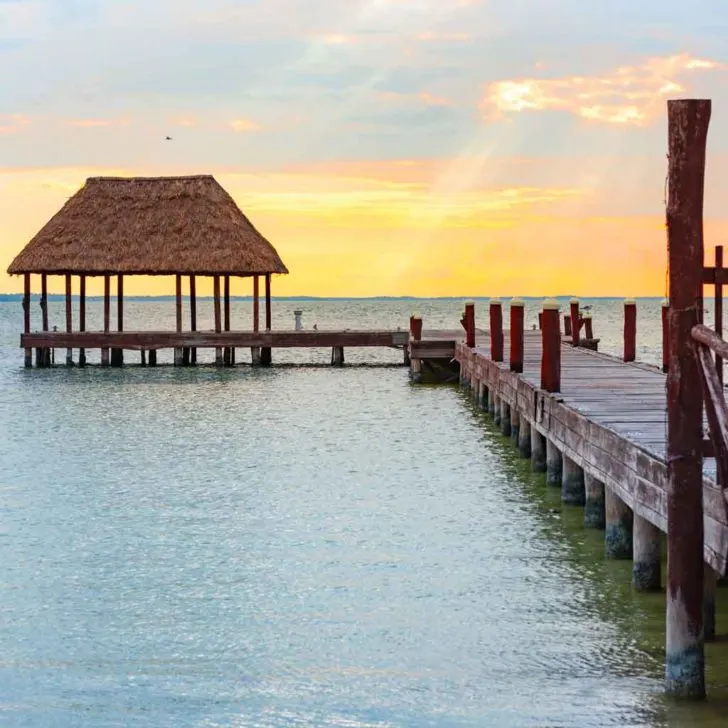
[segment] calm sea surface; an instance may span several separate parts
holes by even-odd
[[[23,727],[198,726],[400,726],[541,726],[724,726],[728,718],[728,644],[708,646],[711,701],[705,707],[676,706],[662,697],[664,595],[636,595],[630,588],[631,563],[603,561],[603,534],[582,529],[580,509],[561,507],[558,489],[551,489],[455,388],[413,387],[402,367],[349,366],[343,369],[277,366],[269,370],[200,368],[23,370],[18,341],[23,316],[18,302],[0,304],[0,725]],[[456,328],[462,301],[283,301],[274,303],[274,328],[292,328],[294,308],[303,308],[305,327],[405,327],[413,308],[423,315],[426,327]],[[125,328],[174,328],[174,302],[136,300],[125,307]],[[660,357],[660,300],[639,300],[640,358],[656,363]],[[621,300],[594,300],[594,327],[605,351],[621,350]],[[400,351],[347,351],[347,362],[400,363]],[[329,351],[274,352],[275,362],[327,362]],[[250,326],[250,302],[233,302],[234,327]],[[728,590],[720,589],[718,632],[728,631]],[[211,327],[211,302],[200,302],[201,328]],[[64,323],[62,303],[50,303],[51,325]],[[101,321],[99,301],[89,302],[89,328]],[[537,302],[529,302],[527,322],[535,323]]]

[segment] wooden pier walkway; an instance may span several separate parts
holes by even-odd
[[[540,331],[524,333],[524,365],[522,374],[512,372],[508,361],[495,363],[490,357],[490,335],[480,331],[474,348],[470,349],[463,341],[454,342],[454,357],[461,367],[460,380],[469,385],[482,406],[497,410],[498,419],[509,419],[508,429],[519,430],[532,429],[556,449],[562,458],[605,486],[639,517],[667,533],[667,483],[666,442],[667,417],[666,375],[655,367],[638,363],[626,363],[612,356],[565,344],[561,348],[561,392],[552,394],[541,389],[542,336]],[[721,575],[726,572],[728,549],[728,518],[722,489],[715,482],[715,459],[705,458],[703,491],[705,537],[704,554],[706,563]],[[507,353],[509,341],[505,332],[505,349]],[[436,339],[440,348],[444,345],[441,339]]]

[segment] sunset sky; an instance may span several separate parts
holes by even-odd
[[[0,0],[0,291],[20,291],[22,280],[4,274],[13,257],[89,175],[213,174],[276,247],[292,274],[275,280],[273,291],[281,295],[662,295],[665,290],[664,190],[666,166],[666,99],[684,97],[713,98],[706,200],[706,246],[728,241],[728,3],[724,0],[295,0]],[[127,283],[128,293],[172,293],[173,281],[138,278]]]

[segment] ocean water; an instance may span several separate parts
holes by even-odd
[[[710,702],[702,706],[679,706],[662,697],[664,594],[636,595],[630,587],[631,563],[603,561],[603,534],[582,529],[580,509],[562,507],[558,496],[457,388],[411,386],[397,350],[347,352],[347,368],[292,366],[328,362],[329,351],[274,351],[273,369],[157,368],[23,370],[18,337],[23,318],[18,302],[0,303],[0,725],[70,727],[145,726],[549,727],[634,726],[720,726],[728,720],[728,673],[725,641],[708,646]],[[293,309],[303,308],[306,327],[404,328],[414,307],[432,328],[456,328],[462,301],[274,301],[274,328],[293,327]],[[125,328],[174,328],[174,302],[134,300],[125,306]],[[660,299],[639,301],[639,352],[645,361],[660,362]],[[617,352],[621,349],[621,300],[590,301],[602,350]],[[234,328],[250,326],[250,302],[233,301]],[[728,631],[727,590],[719,590],[718,634]],[[200,301],[200,328],[211,327],[212,306]],[[51,324],[63,325],[63,304],[50,304]],[[89,329],[100,319],[100,303],[92,300],[88,313]],[[527,323],[536,323],[537,302],[528,302]]]

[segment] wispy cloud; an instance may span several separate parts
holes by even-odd
[[[22,114],[12,114],[6,115],[0,114],[0,134],[7,134],[14,133],[31,123],[28,117]]]
[[[726,68],[717,61],[697,58],[685,53],[666,57],[651,57],[639,66],[624,66],[600,76],[573,76],[551,79],[526,78],[498,81],[488,85],[480,108],[485,119],[498,119],[508,114],[551,110],[564,111],[590,121],[610,124],[647,125],[663,110],[665,98],[687,92],[684,78],[687,74]]]
[[[259,123],[247,118],[240,118],[232,120],[228,123],[228,127],[234,131],[239,133],[260,131],[261,127]]]

